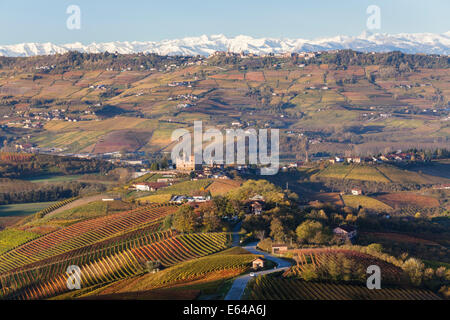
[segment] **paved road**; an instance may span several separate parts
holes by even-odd
[[[250,252],[254,254],[263,255],[265,259],[275,262],[278,265],[275,268],[258,272],[255,272],[255,277],[280,271],[284,271],[288,269],[291,265],[291,263],[287,261],[271,255],[265,252],[261,251],[256,248],[257,243],[253,243],[243,247],[245,249]],[[230,290],[226,296],[224,300],[240,300],[249,281],[252,277],[248,274],[246,274],[238,278],[234,281]],[[233,230],[233,246],[235,242],[235,238],[234,238],[236,230]],[[236,242],[239,243],[239,236]]]
[[[239,246],[240,244],[240,237],[239,233],[241,229],[241,222],[238,222],[234,227],[232,231],[232,246],[235,247]]]

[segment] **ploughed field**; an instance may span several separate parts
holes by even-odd
[[[180,262],[208,255],[226,248],[229,242],[228,235],[224,233],[178,234],[172,231],[159,231],[163,218],[177,210],[177,206],[164,204],[165,205],[152,205],[103,217],[85,220],[26,242],[0,255],[0,299],[42,299],[62,294],[69,291],[67,284],[70,275],[66,271],[69,266],[74,265],[80,267],[81,284],[83,288],[102,285],[144,273],[150,261],[159,263],[163,267],[171,266]]]

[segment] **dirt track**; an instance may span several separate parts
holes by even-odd
[[[87,204],[91,202],[103,200],[101,199],[105,197],[105,195],[101,194],[100,195],[96,195],[82,198],[69,203],[68,204],[53,211],[46,215],[46,217],[50,217],[57,214],[70,209],[83,205]]]

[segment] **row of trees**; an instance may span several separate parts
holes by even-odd
[[[81,195],[97,192],[105,191],[105,185],[92,183],[70,182],[70,183],[51,185],[47,185],[37,186],[31,190],[4,192],[0,193],[0,205],[8,204],[21,203],[48,202],[75,197]]]
[[[11,178],[18,178],[34,176],[38,176],[46,173],[53,174],[76,174],[93,173],[97,172],[104,173],[114,168],[114,165],[106,161],[95,159],[85,159],[39,154],[32,155],[34,156],[24,158],[22,161],[15,161],[7,160],[11,157],[5,157],[3,161],[0,160],[0,177]]]
[[[351,50],[342,50],[336,53],[325,53],[308,61],[308,63],[315,64],[331,64],[340,67],[346,67],[352,65],[364,66],[367,65],[377,65],[394,67],[399,71],[404,72],[418,68],[449,68],[450,64],[450,58],[446,56],[423,55],[419,54],[406,54],[399,51],[383,53],[364,53]]]
[[[227,225],[223,222],[235,217],[243,218],[250,210],[248,203],[249,199],[257,195],[264,198],[265,208],[270,210],[280,206],[284,206],[291,205],[291,201],[295,199],[294,193],[286,192],[265,180],[248,180],[240,187],[229,192],[224,196],[216,196],[210,201],[202,204],[194,209],[191,205],[187,204],[181,207],[173,216],[170,221],[167,221],[167,225],[183,232],[204,231],[216,231],[222,229]],[[251,229],[259,229],[260,223]],[[265,222],[261,224],[267,224],[267,222]]]
[[[225,226],[223,222],[219,217],[214,209],[214,205],[205,205],[201,206],[196,210],[190,204],[186,204],[181,206],[174,215],[167,218],[164,224],[164,227],[167,228],[171,227],[181,232],[188,232],[203,231],[207,232],[218,231],[224,228]]]
[[[0,68],[16,69],[25,71],[34,72],[37,64],[39,66],[53,66],[55,67],[41,72],[52,73],[60,73],[71,70],[74,67],[86,70],[90,70],[112,68],[116,70],[130,69],[142,71],[152,68],[166,68],[163,66],[175,63],[180,64],[198,61],[199,57],[186,57],[176,56],[172,57],[166,56],[162,56],[155,54],[119,54],[106,52],[102,53],[91,53],[67,52],[69,53],[44,56],[26,57],[0,57]]]

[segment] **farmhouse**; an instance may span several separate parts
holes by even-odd
[[[161,188],[167,187],[168,185],[167,183],[161,182],[141,182],[143,183],[138,183],[133,185],[134,188],[138,191],[156,191]]]
[[[211,198],[208,194],[208,196],[202,195],[187,196],[185,195],[174,195],[170,200],[170,202],[179,204],[187,202],[192,203],[206,202],[211,200]]]
[[[349,225],[342,225],[338,227],[336,227],[333,231],[333,232],[337,237],[342,239],[343,240],[352,240],[357,234],[357,229]]]
[[[360,189],[352,189],[351,191],[352,195],[362,195],[362,190]]]
[[[178,203],[179,204],[184,202],[187,201],[187,197],[183,195],[177,195],[173,196],[170,200],[170,202],[174,203]]]
[[[443,185],[438,185],[433,187],[434,189],[441,190],[450,190],[450,184],[441,184]]]
[[[251,209],[253,214],[256,215],[261,215],[263,208],[262,204],[261,203],[256,201],[257,202],[251,203]]]
[[[149,162],[146,160],[123,160],[120,162],[130,165],[134,166],[143,165]]]
[[[256,270],[264,268],[264,260],[260,259],[262,258],[258,258],[254,260],[253,260],[252,264],[252,268],[255,270]]]
[[[162,183],[170,183],[174,181],[174,179],[172,178],[159,178],[158,177],[157,182]]]
[[[121,200],[121,197],[119,196],[109,196],[102,198],[103,203],[104,202],[108,202],[119,201]]]
[[[263,196],[259,195],[256,195],[251,198],[250,197],[247,204],[250,211],[253,215],[260,215],[262,214],[265,201]]]
[[[283,244],[273,244],[272,247],[272,254],[279,254],[288,250],[288,246]]]
[[[199,195],[195,195],[193,196],[188,198],[188,201],[191,202],[205,202],[210,200],[212,198],[209,196]]]
[[[251,201],[263,201],[264,203],[264,197],[261,195],[258,194],[248,199]]]
[[[347,157],[346,160],[349,163],[361,163],[361,158],[359,157]]]

